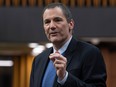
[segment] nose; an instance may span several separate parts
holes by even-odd
[[[56,27],[54,22],[52,20],[49,25],[50,30],[51,29],[55,29]]]

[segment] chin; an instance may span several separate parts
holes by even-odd
[[[49,40],[53,43],[60,42],[60,40],[56,39],[51,39]]]

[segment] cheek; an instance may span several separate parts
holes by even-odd
[[[48,32],[48,31],[47,27],[44,27],[45,34],[49,33]]]
[[[66,33],[65,34],[70,32],[69,27],[68,25],[64,25],[62,31],[64,32],[62,33]]]

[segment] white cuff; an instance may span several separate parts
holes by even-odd
[[[60,81],[58,77],[57,82],[61,84],[62,86],[66,81],[68,76],[68,72],[66,71],[65,77],[61,80]]]

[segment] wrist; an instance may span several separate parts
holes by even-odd
[[[62,80],[58,78],[57,80],[59,84],[60,83],[62,85],[65,83],[68,77],[68,72],[66,71],[63,79]]]
[[[65,72],[61,78],[59,78],[60,81],[63,80],[66,75],[66,70]]]

